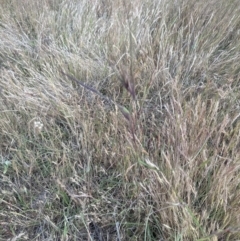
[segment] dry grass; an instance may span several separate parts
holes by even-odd
[[[0,19],[0,224],[0,240],[88,240],[191,241],[227,241],[240,240],[240,53],[240,9],[238,0],[193,1],[189,0],[135,0],[131,1],[119,0],[85,0],[79,1],[69,0],[17,1],[1,0]]]

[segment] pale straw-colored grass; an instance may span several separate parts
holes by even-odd
[[[240,44],[240,6],[237,0],[226,1],[222,0],[201,1],[183,0],[134,0],[130,2],[123,0],[111,1],[107,0],[75,1],[66,0],[22,1],[0,0],[0,19],[0,215],[0,240],[105,240],[207,241],[240,240],[240,184],[239,178],[240,156],[240,84],[239,80]]]

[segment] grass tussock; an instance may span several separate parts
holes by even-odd
[[[240,150],[240,54],[240,8],[237,0],[226,1],[222,0],[201,1],[183,0],[179,1],[167,0],[102,1],[92,0],[72,1],[68,0],[20,1],[1,0],[0,19],[0,212],[0,240],[97,240],[192,241],[227,241],[240,240]]]

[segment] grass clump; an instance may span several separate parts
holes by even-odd
[[[130,3],[124,0],[110,1],[85,1],[53,0],[16,2],[1,0],[0,21],[0,178],[0,240],[117,240],[174,241],[189,240],[229,241],[240,239],[240,184],[239,180],[240,152],[240,116],[239,112],[240,86],[239,78],[240,24],[240,11],[238,1],[195,1],[187,0],[177,1],[161,1],[135,0]]]

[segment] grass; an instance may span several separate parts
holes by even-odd
[[[183,0],[179,1],[167,0],[101,1],[93,0],[71,1],[67,0],[21,1],[0,0],[0,21],[0,227],[0,240],[78,240],[187,241],[227,241],[240,240],[240,101],[240,16],[240,8],[237,0],[226,1],[222,0],[200,1]]]

